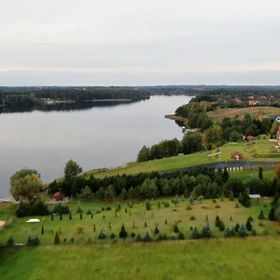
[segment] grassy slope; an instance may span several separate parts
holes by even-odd
[[[173,227],[176,222],[180,230],[185,234],[186,238],[190,238],[191,232],[190,227],[197,227],[200,231],[205,224],[207,215],[209,224],[213,233],[216,237],[220,237],[224,235],[215,226],[215,218],[217,214],[224,222],[226,227],[233,227],[237,223],[244,224],[250,215],[254,218],[253,226],[258,234],[268,233],[275,236],[277,228],[271,221],[262,221],[263,225],[259,225],[258,216],[260,209],[264,209],[265,215],[268,215],[270,200],[264,200],[259,204],[255,203],[252,207],[248,208],[243,207],[235,208],[236,201],[223,201],[217,200],[216,204],[211,200],[206,200],[202,203],[208,207],[203,209],[201,204],[197,202],[192,206],[192,210],[185,209],[189,203],[186,199],[182,198],[177,206],[172,205],[170,198],[163,199],[158,199],[152,202],[153,206],[151,211],[146,211],[144,202],[134,203],[133,207],[129,208],[125,202],[122,202],[122,209],[115,217],[114,203],[111,204],[113,210],[97,212],[103,206],[107,206],[94,201],[88,202],[81,202],[81,206],[85,213],[90,208],[94,213],[93,220],[89,215],[84,215],[81,221],[79,214],[75,214],[79,202],[75,199],[69,204],[72,214],[72,220],[69,220],[68,215],[64,215],[62,221],[56,216],[52,222],[50,217],[39,217],[42,223],[36,224],[26,224],[27,218],[17,218],[14,216],[15,206],[0,206],[0,219],[7,217],[13,217],[13,223],[0,234],[0,243],[4,244],[11,235],[17,243],[25,243],[28,235],[35,235],[39,236],[42,244],[47,245],[53,244],[54,236],[54,232],[60,232],[60,237],[62,242],[66,237],[68,243],[70,243],[70,239],[74,238],[76,244],[84,245],[90,239],[94,243],[111,243],[110,239],[103,241],[96,238],[101,230],[109,237],[113,231],[117,236],[123,223],[129,233],[139,233],[143,236],[148,230],[152,235],[156,224],[162,232],[169,236],[174,235]],[[157,201],[164,201],[169,201],[170,207],[165,208],[162,204],[161,208],[157,208]],[[77,234],[77,225],[83,226],[84,230],[84,234]],[[45,233],[41,236],[41,227],[43,223],[44,227]],[[195,220],[190,220],[191,215],[195,216]],[[134,241],[134,238],[129,238],[127,242]],[[94,223],[97,228],[95,233],[93,227]],[[221,208],[216,208],[217,203]],[[147,227],[143,226],[147,221]],[[111,223],[111,229],[108,227]],[[127,208],[127,213],[124,209]],[[167,224],[164,223],[167,219]]]
[[[226,117],[234,118],[238,114],[239,118],[243,118],[245,114],[249,113],[253,116],[257,117],[257,118],[270,115],[276,115],[280,114],[280,108],[272,107],[267,106],[269,107],[256,107],[236,108],[228,108],[222,109],[215,111],[211,111],[207,113],[209,117],[213,119],[214,120],[219,121]]]
[[[209,160],[208,155],[212,152],[206,151],[188,155],[172,157],[159,160],[155,160],[146,162],[136,163],[129,163],[127,166],[114,168],[106,172],[97,173],[93,171],[89,171],[88,174],[93,174],[98,177],[111,176],[121,174],[133,174],[143,172],[170,170],[174,169],[187,167],[207,163],[223,161],[229,161],[231,153],[237,151],[242,152],[246,160],[269,160],[269,158],[255,158],[252,154],[249,149],[255,147],[258,155],[266,154],[267,155],[275,154],[272,150],[272,143],[265,139],[255,141],[257,145],[249,146],[244,143],[228,143],[220,148],[222,154],[220,155],[218,159],[213,159]],[[280,160],[280,153],[278,157],[274,158],[274,160]]]
[[[280,257],[280,238],[259,237],[248,240],[233,239],[227,240],[182,241],[146,244],[99,246],[43,246],[33,249],[3,250],[0,256],[0,270],[1,280],[18,279],[19,275],[21,280],[75,279],[155,279],[240,279],[279,279],[280,275],[279,267]]]

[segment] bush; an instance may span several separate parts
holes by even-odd
[[[179,240],[184,240],[185,239],[185,235],[181,232],[179,232],[178,237]]]
[[[238,236],[242,237],[246,237],[247,235],[245,224],[244,226],[243,224],[241,225],[240,226],[237,233],[238,233]]]
[[[169,202],[164,201],[162,202],[165,208],[168,208],[170,206]]]
[[[117,236],[113,233],[111,233],[110,238],[111,239],[115,239],[116,237]]]
[[[253,230],[252,229],[251,221],[250,217],[249,217],[246,222],[246,229],[249,231]]]
[[[66,205],[56,204],[58,205],[55,205],[52,211],[52,213],[57,214],[55,215],[69,214],[70,212],[69,207]]]
[[[192,220],[196,220],[195,216],[193,215],[191,215],[189,219]]]
[[[200,238],[200,234],[197,229],[196,227],[195,227],[192,232],[191,235],[191,239],[199,239]]]
[[[159,228],[158,230],[158,226],[156,226],[154,232],[155,235],[160,233]]]
[[[265,219],[264,213],[263,209],[261,209],[259,214],[258,219],[262,220]]]
[[[86,213],[86,215],[92,215],[92,212],[89,208]]]
[[[187,205],[186,210],[192,210],[192,209],[191,205]]]
[[[175,233],[179,233],[179,229],[177,223],[173,226],[173,230]]]
[[[146,232],[142,240],[144,242],[148,242],[152,241],[152,239],[149,233],[147,232]]]
[[[142,241],[142,238],[140,233],[139,232],[136,236],[135,241],[140,242]]]
[[[43,201],[38,201],[34,203],[27,203],[22,201],[21,200],[17,206],[16,213],[17,217],[36,216],[38,216],[49,215],[49,211],[47,205],[42,202]]]
[[[150,201],[146,201],[145,204],[146,210],[151,210],[152,205]]]
[[[204,226],[201,233],[201,237],[204,238],[208,238],[208,239],[212,237],[212,233],[208,225],[206,226]]]
[[[230,237],[234,236],[234,230],[227,228],[226,228],[224,232],[224,236],[226,237]]]
[[[83,234],[84,232],[84,227],[80,225],[79,224],[76,228],[76,232],[79,234]]]
[[[102,229],[98,235],[98,239],[103,240],[107,238],[106,234],[103,232],[103,231]]]
[[[83,213],[83,211],[81,207],[79,206],[81,205],[79,205],[76,211],[76,213],[81,214]]]
[[[28,236],[27,240],[26,245],[31,247],[32,246],[38,246],[40,243],[40,241],[38,237],[36,236],[34,237]]]

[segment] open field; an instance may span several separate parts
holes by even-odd
[[[222,237],[223,233],[218,230],[215,226],[215,218],[217,214],[224,222],[225,226],[230,228],[235,227],[236,223],[245,224],[248,217],[252,216],[254,220],[252,224],[257,233],[261,235],[277,235],[276,231],[280,229],[275,223],[267,220],[261,222],[257,218],[261,208],[264,210],[266,217],[270,207],[270,199],[264,199],[258,203],[254,202],[250,208],[246,208],[242,206],[236,209],[236,201],[223,200],[217,199],[217,201],[205,200],[201,203],[197,201],[192,205],[190,210],[186,207],[191,205],[186,198],[179,198],[179,202],[176,206],[171,202],[171,198],[163,198],[152,201],[152,209],[147,211],[144,202],[135,202],[131,204],[127,202],[121,202],[121,210],[115,214],[115,203],[87,202],[81,202],[81,207],[84,212],[82,219],[76,211],[79,205],[78,200],[73,200],[69,204],[72,215],[72,220],[69,219],[69,215],[64,215],[62,220],[56,215],[52,221],[50,216],[40,217],[41,222],[33,224],[27,223],[28,218],[16,218],[14,213],[16,205],[0,205],[0,220],[7,220],[13,216],[13,220],[10,226],[1,232],[0,239],[0,243],[4,244],[11,235],[17,243],[25,243],[29,235],[33,236],[35,235],[39,236],[42,244],[47,245],[53,244],[55,232],[59,232],[62,244],[65,238],[65,244],[71,244],[70,239],[74,239],[75,244],[98,243],[112,243],[110,237],[113,232],[116,236],[116,240],[120,241],[118,236],[122,224],[124,224],[129,235],[126,242],[134,242],[135,238],[130,236],[132,232],[141,234],[142,238],[147,231],[154,240],[158,236],[153,232],[157,225],[162,234],[176,237],[177,235],[173,230],[175,224],[177,224],[180,231],[184,234],[186,239],[189,239],[191,235],[191,228],[197,227],[199,231],[207,224],[207,218],[211,231],[215,237]],[[98,239],[98,236],[101,231],[105,233],[107,238],[103,240]],[[93,213],[93,218],[89,215],[85,215],[89,208]],[[78,233],[78,226],[83,228],[83,233]],[[40,234],[42,225],[44,226],[44,234]],[[168,202],[170,207],[165,207],[163,202]],[[106,210],[107,206],[111,207]]]
[[[234,118],[237,114],[239,118],[244,118],[245,114],[249,114],[255,117],[259,118],[271,115],[280,115],[280,108],[272,107],[248,107],[244,108],[229,108],[221,109],[214,111],[210,111],[207,113],[210,118],[216,121],[220,121],[224,118],[227,117]]]
[[[213,159],[209,160],[207,155],[211,154],[211,151],[200,152],[188,155],[179,156],[144,162],[137,163],[137,162],[130,163],[125,166],[113,168],[105,172],[88,171],[88,174],[93,174],[97,177],[101,177],[125,174],[134,174],[142,172],[162,171],[182,168],[208,163],[226,161],[230,161],[231,153],[238,151],[243,153],[245,159],[254,161],[255,160],[280,160],[280,153],[275,152],[272,148],[273,143],[266,139],[262,139],[260,140],[256,140],[256,144],[252,145],[247,144],[242,142],[234,143],[228,143],[221,147],[220,146],[221,155],[217,159]]]
[[[66,279],[70,280],[105,279],[161,279],[235,279],[243,280],[258,279],[279,279],[280,275],[279,267],[280,257],[280,237],[256,237],[249,240],[231,239],[188,241],[177,241],[157,243],[139,244],[125,244],[86,246],[66,245],[54,246],[41,246],[37,248],[3,249],[0,255],[0,271],[1,279],[9,280],[13,279],[32,280]]]

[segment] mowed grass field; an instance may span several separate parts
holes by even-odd
[[[89,246],[64,245],[54,246],[49,245],[36,248],[1,249],[0,258],[0,275],[1,279],[41,280],[58,279],[76,280],[109,279],[123,280],[130,279],[152,279],[156,280],[169,279],[226,279],[253,280],[279,279],[280,275],[279,265],[280,261],[280,237],[256,237],[248,239],[231,239],[184,241],[175,241],[156,243],[121,244]]]
[[[207,113],[209,117],[215,121],[221,121],[224,117],[234,118],[235,116],[239,116],[237,117],[242,118],[246,115],[244,114],[249,114],[257,118],[260,118],[271,115],[279,115],[280,113],[280,108],[272,107],[266,106],[268,107],[263,107],[253,106],[255,107],[237,108],[230,108],[220,109],[215,111],[211,111]]]
[[[136,163],[138,162],[129,163],[124,166],[113,168],[105,172],[96,172],[96,170],[90,171],[86,174],[92,174],[97,177],[101,177],[118,175],[125,174],[134,174],[142,172],[163,171],[188,167],[208,163],[226,161],[231,161],[231,153],[236,152],[236,151],[241,152],[246,160],[280,160],[280,153],[273,151],[273,143],[267,139],[259,139],[261,140],[256,140],[256,144],[252,145],[249,145],[243,142],[233,143],[228,143],[220,147],[221,155],[217,158],[208,159],[208,155],[216,151],[206,151],[200,152],[188,155],[179,156],[144,162]]]

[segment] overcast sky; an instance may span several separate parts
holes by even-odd
[[[119,0],[0,0],[0,85],[141,85],[174,84],[280,84],[280,0],[274,0]]]

